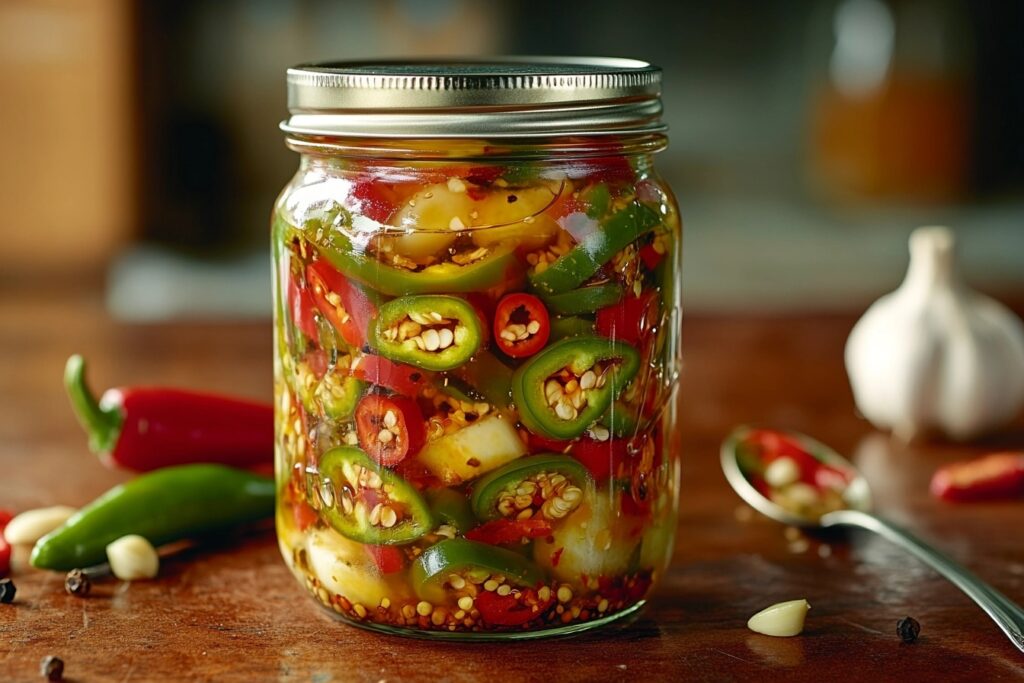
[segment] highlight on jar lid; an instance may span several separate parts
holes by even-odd
[[[655,133],[665,131],[660,97],[661,69],[642,60],[598,57],[529,57],[509,56],[475,60],[326,62],[300,65],[287,70],[289,119],[281,124],[282,131],[294,136],[416,137],[444,138],[474,136],[499,137],[550,137],[577,134],[598,135],[604,134]]]

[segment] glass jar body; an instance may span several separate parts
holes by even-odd
[[[606,138],[582,151],[578,145],[513,146],[471,141],[403,141],[384,148],[292,140],[302,154],[300,169],[276,202],[272,232],[274,260],[277,530],[284,559],[316,600],[338,617],[362,626],[412,635],[466,639],[522,638],[585,630],[638,609],[670,560],[676,526],[679,450],[675,402],[680,353],[680,224],[674,198],[654,172],[651,148]]]

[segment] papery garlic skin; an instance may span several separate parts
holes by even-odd
[[[1024,325],[1004,305],[965,286],[955,269],[953,233],[946,227],[926,227],[915,230],[910,239],[911,264],[900,288],[876,301],[856,324],[846,344],[846,365],[858,410],[877,427],[891,430],[899,437],[907,440],[935,430],[959,441],[976,437],[1013,419],[1024,403]]]

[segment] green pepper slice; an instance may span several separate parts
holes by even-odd
[[[513,244],[501,244],[489,249],[486,255],[465,265],[448,262],[431,265],[417,271],[413,271],[389,265],[371,256],[356,252],[347,238],[334,231],[331,235],[329,244],[319,244],[318,249],[321,256],[347,277],[362,283],[368,287],[388,296],[403,296],[411,294],[435,294],[449,292],[464,293],[487,290],[507,280],[514,281],[518,279],[520,266],[515,256]]]
[[[425,501],[413,487],[393,471],[379,466],[361,449],[349,445],[331,449],[322,455],[319,466],[319,481],[310,495],[315,498],[314,507],[319,506],[324,519],[332,528],[351,540],[374,545],[393,545],[406,543],[416,540],[434,528],[434,519]]]
[[[438,603],[443,602],[446,596],[445,585],[452,575],[467,574],[472,577],[485,580],[488,575],[501,574],[511,583],[524,587],[535,587],[543,581],[543,573],[536,565],[521,555],[506,549],[460,538],[442,541],[426,549],[412,565],[410,570],[412,583],[417,594],[422,599]]]
[[[540,454],[518,459],[486,475],[474,485],[471,501],[474,514],[482,521],[517,516],[527,509],[532,510],[530,518],[562,519],[583,501],[583,493],[592,483],[592,479],[585,466],[573,458],[560,454]],[[562,480],[553,479],[556,475],[562,475]]]
[[[595,285],[585,286],[559,294],[549,295],[542,295],[541,298],[550,312],[560,315],[571,315],[591,313],[599,309],[614,305],[620,301],[624,294],[624,289],[620,284],[612,282]]]
[[[477,524],[469,503],[464,495],[450,488],[428,490],[425,495],[435,518],[440,524],[447,524],[455,528],[461,535]]]
[[[482,338],[481,323],[472,305],[458,297],[438,295],[414,295],[394,299],[381,307],[372,327],[369,342],[372,348],[383,357],[429,370],[441,371],[454,369],[466,363],[478,351]]]
[[[639,355],[635,348],[627,344],[599,337],[577,337],[559,341],[533,357],[516,371],[512,384],[513,399],[524,427],[535,433],[555,439],[571,439],[579,436],[606,412],[611,403],[636,374],[639,367]]]
[[[601,419],[601,423],[605,425],[615,437],[621,438],[631,436],[638,432],[639,418],[637,408],[617,399],[612,404]]]
[[[498,408],[507,408],[510,403],[509,388],[512,382],[513,370],[495,355],[487,351],[481,351],[474,357],[472,361],[458,368],[454,374],[482,396],[492,405]]]
[[[551,328],[549,342],[552,343],[569,337],[584,336],[594,336],[594,321],[590,319],[578,316],[559,316],[550,321]]]
[[[317,396],[326,416],[335,420],[346,420],[352,417],[366,384],[351,375],[331,370],[325,374],[317,390]]]
[[[648,232],[660,223],[660,216],[654,209],[638,201],[634,201],[602,222],[600,228],[587,235],[572,249],[540,273],[530,274],[529,279],[532,287],[539,292],[548,295],[564,293],[578,287],[591,277],[620,250]]]

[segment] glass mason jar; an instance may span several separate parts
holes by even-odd
[[[675,401],[680,352],[680,224],[674,199],[653,168],[653,155],[667,144],[660,116],[660,69],[631,59],[547,59],[501,59],[486,63],[340,63],[297,67],[288,73],[290,119],[281,126],[301,159],[298,172],[280,195],[273,214],[278,503],[277,526],[281,551],[296,576],[322,606],[344,621],[386,632],[451,639],[523,638],[583,631],[639,610],[670,560],[676,524],[679,456]]]

